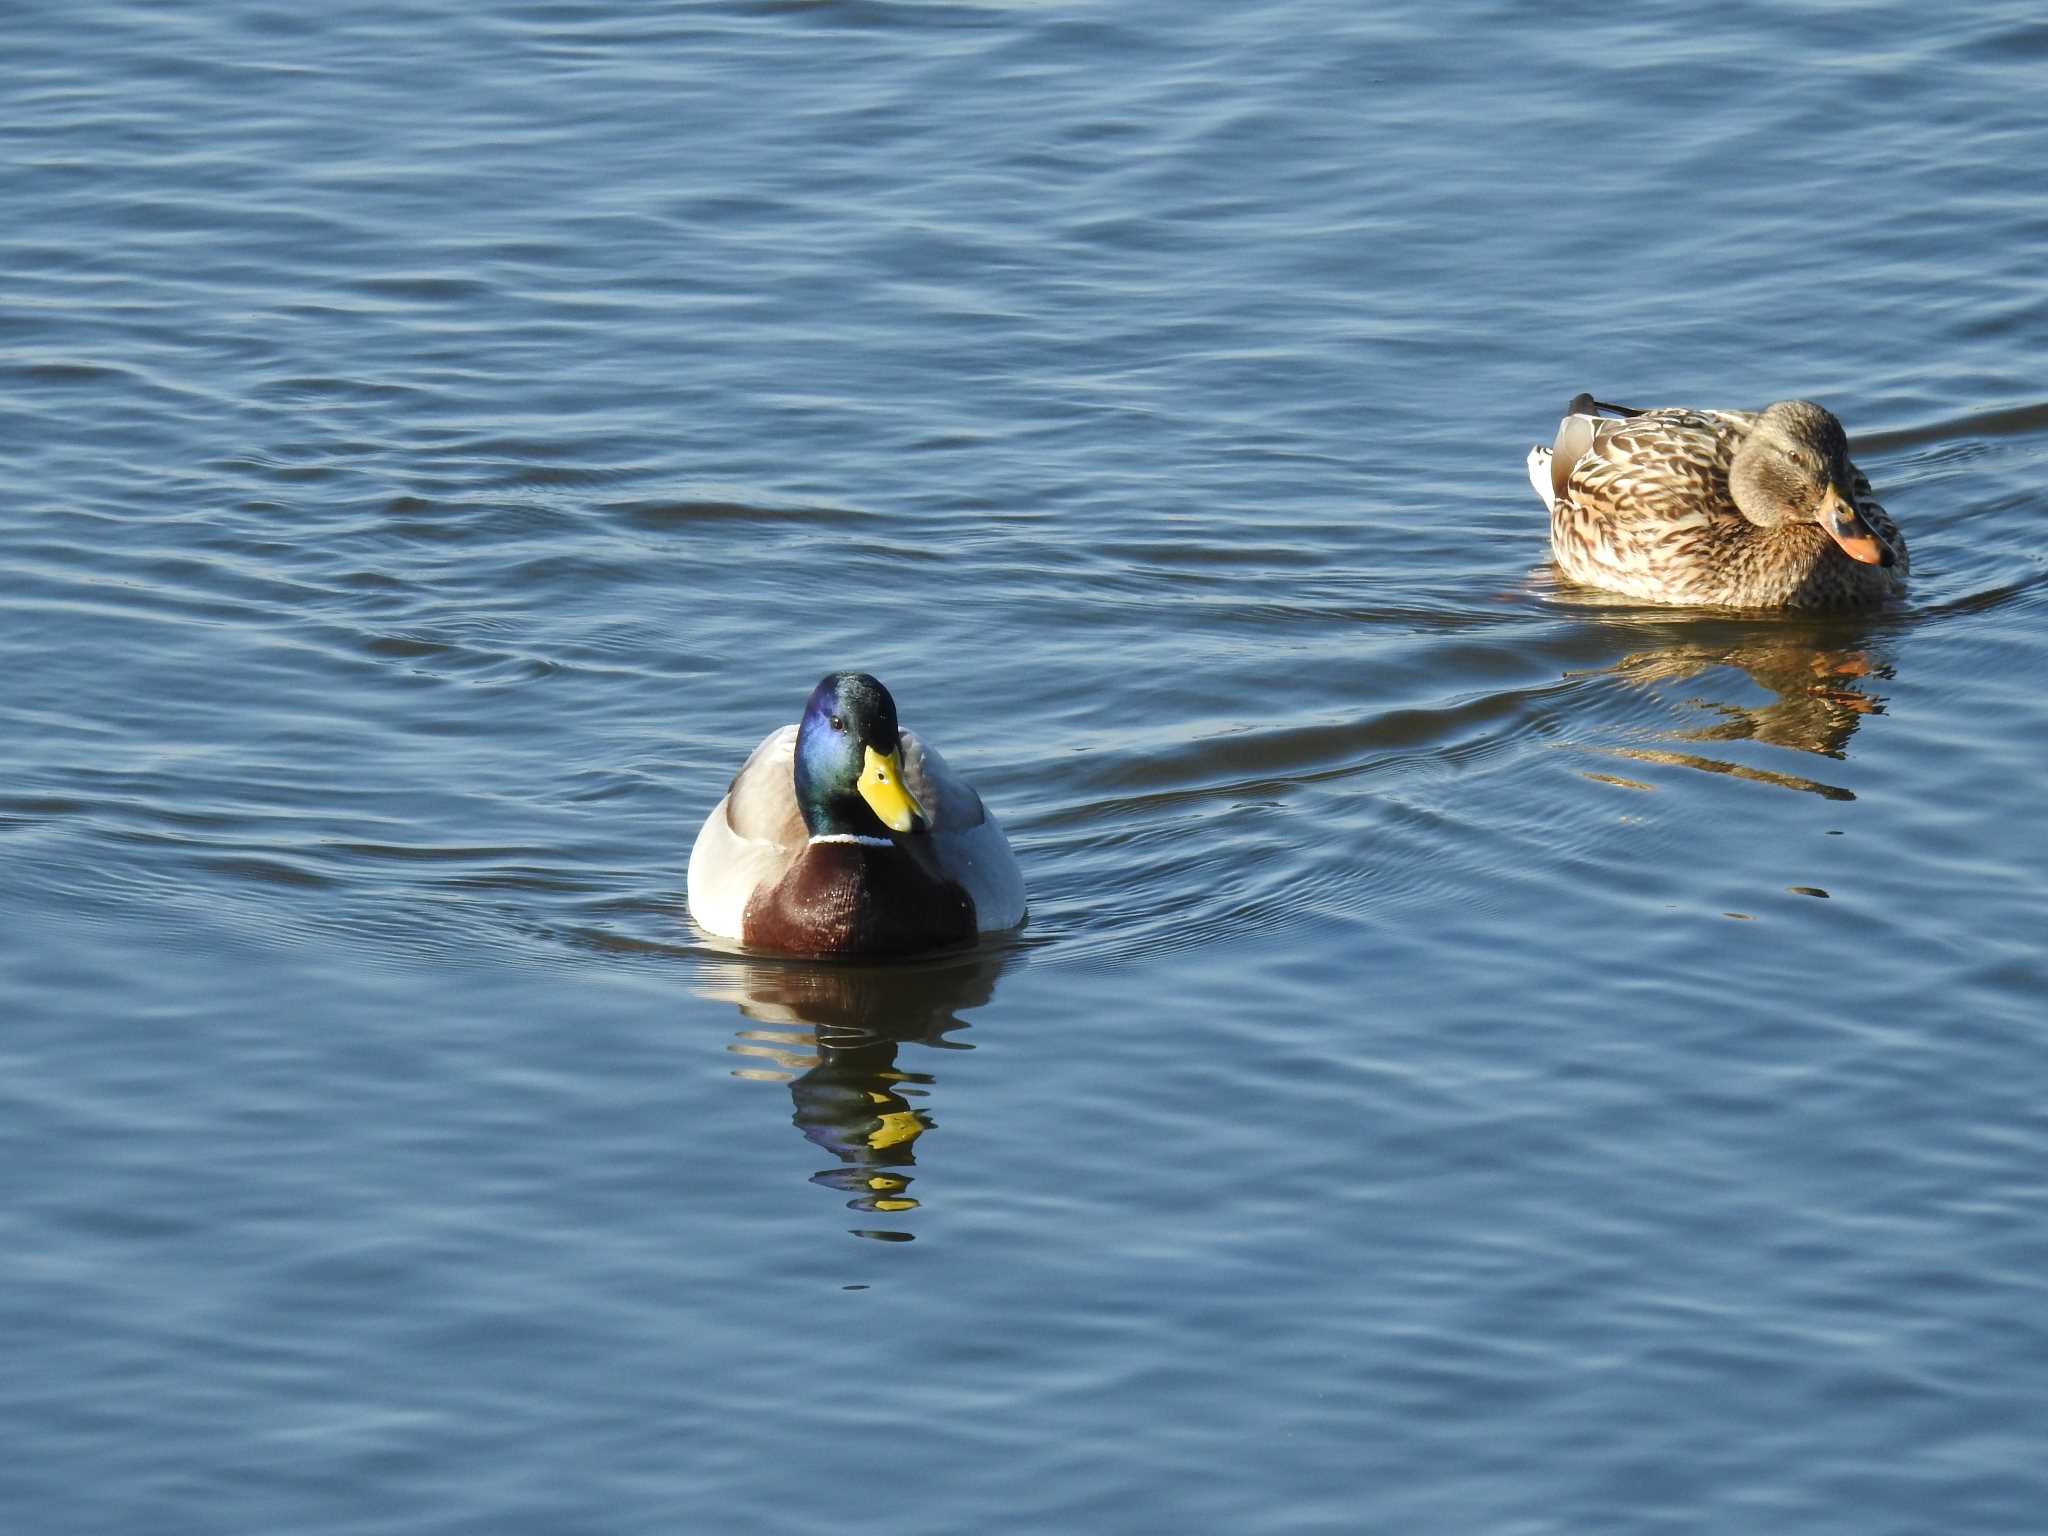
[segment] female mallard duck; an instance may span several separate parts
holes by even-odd
[[[1846,435],[1836,417],[1812,402],[1787,399],[1758,412],[1669,408],[1640,411],[1604,404],[1582,394],[1571,401],[1552,448],[1534,447],[1527,458],[1531,481],[1550,511],[1552,553],[1562,572],[1574,580],[1652,602],[1807,608],[1873,603],[1902,591],[1908,568],[1906,544],[1848,455]]]
[[[828,674],[811,694],[800,723],[774,731],[754,750],[698,833],[688,867],[690,913],[708,932],[756,947],[802,954],[859,957],[900,956],[958,944],[1021,924],[1026,913],[1022,875],[999,827],[974,790],[911,732],[899,728],[896,706],[885,686],[865,673]]]

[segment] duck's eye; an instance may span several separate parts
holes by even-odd
[[[837,731],[842,731],[846,728],[843,716],[835,714],[830,717],[830,724],[833,729]]]

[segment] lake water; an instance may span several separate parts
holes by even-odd
[[[2048,21],[2024,4],[1557,8],[999,3],[150,3],[13,6],[0,103],[0,1149],[0,1525],[31,1533],[844,1532],[2001,1533],[2048,1522],[2048,826],[2041,764],[2048,747]],[[744,960],[701,939],[682,898],[689,841],[744,754],[832,667],[871,669],[1003,818],[1027,875],[1032,922],[976,957],[884,970]],[[1833,620],[1651,612],[1560,586],[1522,459],[1577,390],[1637,404],[1829,403],[1913,547],[1910,602]]]

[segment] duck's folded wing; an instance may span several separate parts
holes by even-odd
[[[942,871],[966,890],[975,902],[978,930],[989,933],[1016,927],[1026,916],[1026,899],[1021,870],[1000,827],[971,786],[947,765],[941,756],[909,730],[901,731],[901,758],[906,785],[925,810],[930,825],[931,849]]]
[[[747,901],[759,886],[779,880],[805,844],[806,833],[794,796],[793,761],[797,728],[791,724],[769,735],[758,745],[700,829],[690,857],[687,880],[690,914],[704,929],[720,937],[739,938]]]
[[[900,731],[900,754],[906,787],[922,806],[932,833],[958,833],[983,824],[989,816],[977,792],[945,762],[941,755],[909,729]]]
[[[1739,433],[1732,414],[1664,408],[1621,421],[1600,421],[1568,473],[1567,490],[1574,505],[1622,523],[1639,521],[1667,528],[1739,516],[1729,498],[1728,475]]]
[[[734,836],[784,845],[800,844],[806,835],[794,791],[794,758],[798,727],[792,723],[773,732],[756,747],[733,780],[725,797],[726,817]]]

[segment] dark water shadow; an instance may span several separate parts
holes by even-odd
[[[2048,430],[2048,401],[2035,401],[2014,406],[1962,414],[1950,418],[1892,430],[1857,434],[1852,447],[1859,453],[1885,453],[1989,437],[2025,436]]]
[[[752,1026],[738,1030],[728,1049],[743,1060],[732,1075],[746,1080],[787,1084],[794,1124],[806,1139],[838,1160],[811,1175],[811,1182],[847,1194],[847,1208],[867,1216],[895,1216],[920,1207],[910,1190],[920,1144],[937,1124],[930,1107],[937,1074],[899,1061],[904,1044],[936,1050],[971,1050],[953,1035],[970,1027],[959,1014],[990,1002],[998,976],[1021,957],[1016,948],[1001,948],[907,965],[867,965],[737,957],[713,961],[692,985],[699,996],[733,1003]],[[907,1243],[915,1235],[898,1225],[852,1227],[853,1236]]]

